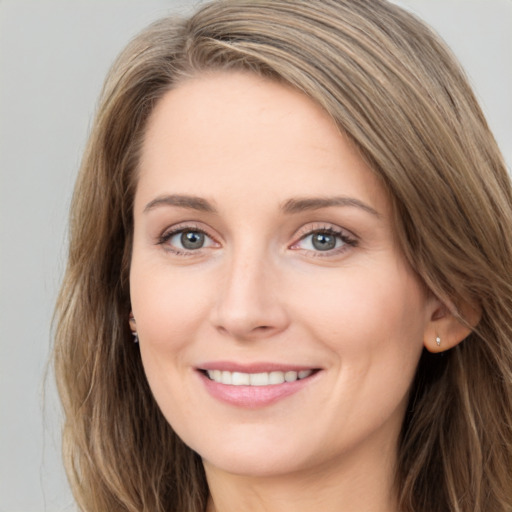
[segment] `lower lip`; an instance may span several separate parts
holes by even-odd
[[[306,378],[280,384],[266,386],[230,385],[219,383],[210,379],[200,371],[199,374],[208,392],[215,398],[221,401],[238,407],[247,408],[258,408],[270,405],[298,392],[310,384],[311,384],[318,372]]]

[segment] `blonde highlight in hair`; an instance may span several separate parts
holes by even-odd
[[[442,355],[423,354],[414,382],[400,440],[396,484],[401,512],[506,512],[512,509],[512,188],[501,155],[461,68],[435,34],[414,16],[382,0],[224,0],[205,5],[189,19],[167,18],[156,22],[134,39],[119,57],[108,76],[76,186],[71,213],[69,262],[56,310],[55,366],[65,414],[64,451],[68,473],[77,500],[84,511],[204,512],[209,491],[199,456],[182,443],[162,416],[147,384],[137,346],[132,343],[128,325],[130,306],[128,279],[131,249],[133,197],[137,181],[137,165],[148,117],[164,93],[192,76],[211,71],[245,71],[290,84],[320,104],[354,142],[391,194],[399,243],[412,266],[431,291],[447,304],[461,322],[473,323],[464,314],[475,309],[482,316],[470,336],[458,346]]]

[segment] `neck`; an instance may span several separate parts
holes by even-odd
[[[310,468],[306,471],[298,471],[292,474],[265,476],[254,476],[236,475],[222,471],[205,463],[205,467],[210,491],[210,496],[207,512],[257,512],[309,512],[316,509],[326,512],[396,512],[397,508],[396,496],[394,490],[394,457],[381,453],[381,457],[377,458],[372,461],[362,459],[350,461],[350,457],[344,458],[343,464],[336,461],[328,466]]]

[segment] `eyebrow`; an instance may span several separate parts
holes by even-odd
[[[331,207],[354,207],[359,208],[380,218],[380,214],[375,209],[358,199],[344,196],[336,196],[334,197],[325,197],[319,198],[315,197],[295,198],[290,199],[283,203],[281,208],[285,214],[291,214]],[[209,213],[217,213],[216,209],[210,202],[203,198],[195,196],[175,194],[156,197],[143,208],[145,213],[161,206],[172,206],[194,210]]]
[[[174,206],[209,213],[216,213],[216,210],[212,204],[206,200],[200,197],[177,194],[169,195],[160,196],[154,199],[147,204],[144,209],[145,213],[150,211],[160,206]]]
[[[358,199],[344,196],[336,196],[334,197],[326,197],[318,198],[314,197],[296,198],[290,199],[283,204],[282,208],[285,213],[291,214],[311,210],[316,210],[324,208],[340,206],[343,207],[354,207],[359,208],[375,216],[380,217],[380,214],[372,207]]]

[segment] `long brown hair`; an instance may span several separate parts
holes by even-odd
[[[128,325],[130,306],[128,279],[132,233],[132,204],[137,178],[137,163],[148,117],[163,94],[189,77],[208,70],[243,70],[290,84],[320,104],[354,142],[391,194],[399,242],[411,265],[431,291],[447,303],[456,316],[468,304],[482,312],[479,324],[462,344],[443,354],[423,353],[414,382],[400,440],[396,484],[401,512],[503,512],[512,510],[512,190],[504,162],[462,70],[437,36],[411,14],[383,0],[222,0],[204,6],[189,19],[166,18],[150,26],[128,45],[108,75],[76,186],[71,212],[69,261],[56,310],[55,364],[59,389],[65,412],[64,452],[68,473],[77,501],[84,511],[188,512],[205,510],[208,490],[200,458],[180,441],[159,411],[146,381],[137,346],[132,343]]]

